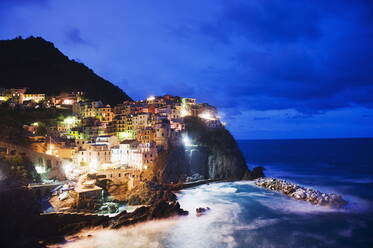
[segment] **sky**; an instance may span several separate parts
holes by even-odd
[[[11,39],[17,36],[40,36],[50,41],[68,57],[83,63],[94,70],[97,74],[117,85],[134,99],[143,99],[150,95],[172,94],[187,97],[195,97],[200,102],[206,102],[217,106],[230,131],[239,139],[323,138],[360,137],[373,137],[373,1],[367,0],[249,0],[159,0],[155,1],[135,0],[0,0],[0,39]]]

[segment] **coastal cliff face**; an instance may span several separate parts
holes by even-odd
[[[198,118],[192,117],[188,117],[184,119],[186,125],[186,129],[185,133],[190,141],[190,145],[180,144],[172,146],[169,151],[162,153],[153,169],[155,180],[161,183],[180,183],[192,180],[201,179],[224,180],[233,180],[250,179],[250,172],[247,167],[245,160],[236,142],[230,133],[224,127],[214,128],[209,128]]]

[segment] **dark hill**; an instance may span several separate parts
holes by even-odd
[[[53,44],[39,37],[31,37],[26,39],[18,38],[11,40],[0,40],[0,88],[28,87],[29,91],[47,93],[45,94],[56,95],[62,92],[73,91],[84,91],[89,99],[96,100],[101,100],[105,103],[112,104],[117,104],[132,99],[118,87],[97,75],[90,69],[83,64],[70,59],[58,50]]]

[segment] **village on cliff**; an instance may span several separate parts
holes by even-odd
[[[0,102],[10,109],[65,109],[71,114],[56,122],[56,125],[47,126],[45,135],[38,135],[37,131],[41,124],[37,122],[24,125],[30,144],[30,148],[23,148],[6,144],[1,144],[1,155],[10,157],[19,154],[27,154],[33,162],[42,182],[29,187],[40,187],[44,185],[54,186],[53,193],[49,201],[55,210],[82,209],[93,209],[102,198],[105,189],[110,192],[110,197],[117,200],[122,200],[124,194],[142,182],[147,173],[155,164],[160,153],[167,151],[171,146],[178,146],[193,147],[192,142],[185,131],[184,117],[196,117],[203,121],[207,128],[219,128],[225,124],[221,121],[216,108],[205,103],[197,103],[195,98],[183,98],[171,95],[157,96],[150,96],[146,100],[134,101],[126,101],[116,106],[107,105],[100,101],[89,101],[83,92],[76,92],[62,93],[56,96],[48,96],[44,94],[28,93],[26,88],[0,89]],[[190,182],[200,180],[197,174],[194,178],[187,178]]]

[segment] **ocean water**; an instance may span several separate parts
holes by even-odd
[[[334,192],[341,195],[350,202],[344,209],[331,209],[326,207],[314,206],[308,203],[291,199],[281,194],[257,187],[251,182],[214,183],[184,190],[178,196],[183,208],[190,211],[190,216],[148,222],[116,230],[100,229],[84,230],[80,235],[80,239],[71,238],[63,247],[96,247],[100,248],[147,247],[183,247],[187,248],[206,247],[216,248],[221,247],[231,248],[236,247],[275,247],[343,247],[373,247],[373,139],[337,139],[333,140],[286,140],[264,141],[240,141],[239,144],[250,166],[260,165],[265,167],[267,175],[285,179],[305,186],[309,186],[327,192]],[[200,217],[195,216],[195,207],[210,207],[211,211]]]

